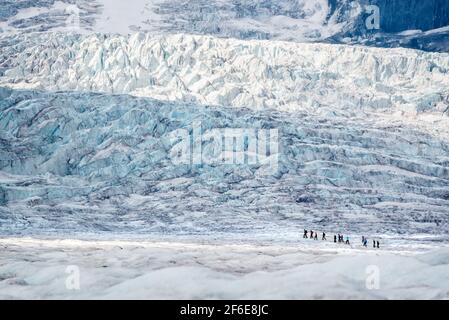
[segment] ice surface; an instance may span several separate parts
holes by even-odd
[[[448,51],[448,1],[373,1],[380,6],[382,30],[367,32],[364,22],[366,1],[331,0],[239,1],[212,0],[182,1],[133,1],[132,7],[119,0],[18,0],[6,0],[0,10],[0,298],[276,298],[448,298],[449,180],[449,54],[401,49],[366,48],[355,44],[383,47],[410,47],[433,51]],[[192,124],[201,122],[200,134],[208,135],[218,129],[279,130],[279,161],[273,172],[268,163],[227,165],[220,163],[180,164],[172,158],[182,149],[173,136],[181,130],[193,134]],[[338,231],[351,237],[352,246],[300,239],[303,228],[327,232],[329,240]],[[65,287],[67,265],[81,268],[81,291],[70,291]],[[67,5],[78,6],[81,29],[67,34]],[[367,267],[380,270],[380,289],[367,289]],[[362,235],[382,241],[380,250],[362,249],[358,241]],[[216,144],[192,138],[212,155]]]
[[[303,226],[325,228],[331,232],[408,233],[447,234],[449,190],[448,149],[447,141],[429,132],[424,119],[420,125],[396,120],[388,115],[362,113],[358,116],[322,116],[304,111],[284,112],[269,109],[257,111],[246,109],[154,100],[123,95],[63,92],[52,93],[3,89],[0,109],[1,155],[0,167],[1,189],[0,226],[2,234],[27,234],[104,232],[139,234],[155,233],[213,235],[251,233],[294,240]],[[177,145],[170,140],[171,134],[181,128],[189,129],[194,121],[201,121],[203,133],[215,128],[279,128],[280,148],[278,172],[263,175],[264,166],[246,164],[226,166],[222,164],[178,165],[170,156]],[[445,117],[440,122],[431,122],[436,129],[447,129]]]
[[[324,227],[328,230],[358,233],[447,233],[449,191],[448,124],[449,55],[402,49],[384,49],[322,44],[302,44],[266,41],[246,41],[187,35],[155,36],[139,33],[130,36],[108,35],[69,35],[56,33],[2,37],[0,89],[1,170],[0,201],[1,231],[6,234],[110,232],[134,234],[151,232],[172,234],[245,233],[250,230],[256,234],[283,233],[291,240],[303,226]],[[280,129],[280,153],[278,171],[266,176],[266,166],[254,165],[223,166],[219,164],[181,165],[173,162],[172,156],[179,145],[169,139],[179,129],[191,130],[194,121],[201,121],[203,134],[218,128]]]
[[[448,248],[441,248],[425,254],[419,253],[413,247],[403,248],[399,251],[388,248],[384,250],[364,249],[357,245],[350,249],[346,246],[327,243],[311,243],[301,241],[295,245],[252,244],[246,243],[222,244],[203,244],[183,242],[80,241],[68,240],[0,239],[0,299],[230,299],[448,299],[449,253]],[[79,290],[71,290],[66,284],[70,277],[74,275],[73,270],[79,271]],[[405,253],[404,249],[412,252]]]

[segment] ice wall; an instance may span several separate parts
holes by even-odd
[[[331,109],[337,112],[350,113],[376,110],[389,113],[398,112],[414,113],[427,112],[443,112],[449,96],[449,54],[426,53],[405,49],[382,49],[340,45],[318,44],[302,44],[266,41],[246,41],[187,35],[157,36],[140,33],[130,36],[119,36],[95,35],[81,36],[58,34],[48,34],[1,38],[2,50],[0,56],[0,84],[14,88],[30,88],[56,91],[69,90],[90,92],[125,93],[164,100],[261,109],[271,108],[288,111],[308,110],[316,112]]]
[[[446,233],[449,214],[449,148],[447,141],[403,123],[367,117],[321,116],[302,112],[292,113],[206,106],[190,103],[168,102],[122,95],[83,93],[50,93],[2,89],[0,104],[0,227],[1,234],[24,234],[89,232],[195,234],[227,233],[296,234],[299,226],[305,226],[350,232],[411,233]],[[201,121],[203,132],[215,128],[278,128],[280,151],[279,168],[275,173],[266,174],[263,166],[246,164],[232,165],[180,165],[173,162],[171,156],[177,144],[168,138],[176,129],[191,127],[193,121]]]

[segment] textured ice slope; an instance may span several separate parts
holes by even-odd
[[[157,37],[141,34],[130,36],[107,36],[103,35],[71,36],[60,34],[35,35],[1,38],[0,66],[3,74],[0,78],[0,84],[14,88],[29,88],[51,90],[91,91],[113,93],[126,93],[165,100],[194,102],[204,104],[294,111],[303,110],[349,114],[357,114],[361,110],[393,113],[399,111],[411,114],[432,111],[444,113],[449,99],[449,54],[426,53],[404,49],[383,49],[321,44],[302,44],[262,41],[245,41],[198,36],[180,35]]]
[[[0,110],[0,230],[2,234],[35,234],[53,232],[93,232],[110,231],[127,233],[156,232],[179,234],[208,234],[212,232],[266,234],[295,238],[299,226],[310,226],[351,232],[408,233],[446,233],[449,214],[449,148],[447,141],[402,123],[385,123],[385,119],[369,118],[366,114],[352,117],[325,117],[300,111],[293,113],[268,110],[258,112],[239,108],[209,107],[195,104],[173,103],[122,95],[82,93],[47,93],[1,89]],[[273,175],[263,174],[264,167],[248,165],[183,166],[172,164],[170,156],[176,144],[167,139],[174,130],[189,127],[194,119],[202,121],[204,131],[213,128],[279,128],[281,157],[278,172]]]

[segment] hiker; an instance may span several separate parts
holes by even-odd
[[[365,238],[363,244],[364,247],[367,247],[368,240],[369,239]]]
[[[341,236],[342,235],[338,234],[338,241],[340,244],[341,240]]]
[[[338,236],[334,235],[334,243],[337,243],[337,237]]]
[[[380,248],[380,244],[378,240],[377,243],[377,248]]]
[[[373,248],[376,248],[376,242],[377,241],[373,240]]]
[[[324,231],[322,235],[322,240],[328,240],[326,238],[326,234]]]
[[[308,232],[305,228],[304,231],[303,238],[308,238],[308,234],[307,236]]]
[[[312,229],[310,232],[310,239],[314,239],[313,238],[314,233]]]
[[[362,246],[365,242],[365,236],[362,236]]]
[[[318,240],[318,232],[315,232],[314,239],[314,240]]]
[[[346,244],[349,245],[350,243],[348,235],[346,238]]]

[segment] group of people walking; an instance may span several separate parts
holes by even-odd
[[[350,244],[349,236],[346,236],[346,239],[345,239],[343,234],[338,234],[338,238],[337,235],[334,235],[334,244],[335,242],[336,244],[338,239],[338,243],[344,243],[348,245]]]
[[[364,247],[367,247],[368,245],[368,239],[364,236],[362,236],[362,243]],[[373,248],[380,248],[380,242],[378,240],[374,240],[373,238]]]
[[[310,239],[317,240],[318,240],[318,233],[313,231],[314,230],[310,230],[310,235]],[[304,230],[304,233],[303,238],[309,238],[308,233],[309,235],[309,232],[306,230]],[[322,234],[322,240],[327,240],[326,238],[326,234],[324,231]]]
[[[334,235],[333,239],[334,243],[344,243],[348,245],[350,245],[350,240],[349,236],[344,237],[344,235],[339,233],[340,234]],[[312,230],[309,231],[305,229],[304,230],[303,238],[307,239],[309,238],[314,240],[318,240],[318,232],[316,232]],[[362,245],[365,247],[369,246],[368,245],[368,240],[369,239],[364,236],[362,236]],[[379,240],[373,240],[373,248],[380,248],[380,244]],[[326,233],[322,231],[322,235],[321,240],[327,240],[326,237]]]

